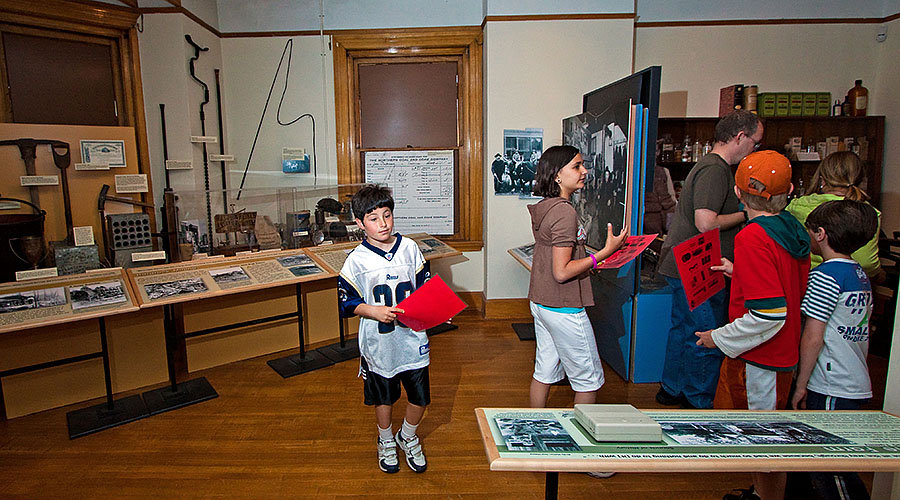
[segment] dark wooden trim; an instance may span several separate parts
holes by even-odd
[[[733,26],[772,25],[798,25],[821,24],[879,24],[900,18],[900,13],[884,18],[832,18],[810,19],[753,19],[731,20],[709,20],[687,21],[669,21],[647,22],[635,21],[635,28],[681,27]]]
[[[255,32],[231,32],[221,33],[221,38],[246,38],[269,37],[283,37],[306,36],[317,36],[321,33],[317,30],[302,30],[300,31],[277,31]],[[324,35],[332,35],[341,31],[339,30],[325,30]]]
[[[180,6],[166,7],[142,8],[137,11],[141,14],[168,13],[179,13],[184,15],[192,20],[213,34],[220,38],[223,38],[223,34],[218,30],[204,21],[198,16],[193,13],[189,10],[179,5]]]
[[[599,13],[593,14],[552,14],[530,15],[501,15],[485,16],[483,24],[489,22],[529,21],[567,20],[599,20],[622,19],[635,19],[637,14],[633,13],[613,13],[603,14]]]
[[[889,16],[883,18],[882,22],[890,22],[895,20],[900,19],[900,12],[899,12]]]
[[[0,19],[13,23],[26,19],[30,20],[29,25],[68,30],[71,24],[95,26],[110,29],[125,30],[134,25],[139,15],[136,10],[121,6],[99,2],[77,2],[62,0],[43,0],[39,2],[25,2],[13,0],[0,0]]]

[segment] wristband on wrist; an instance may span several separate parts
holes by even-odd
[[[594,254],[589,254],[592,261],[593,262],[592,269],[597,269],[598,263],[598,262]]]

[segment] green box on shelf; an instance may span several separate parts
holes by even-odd
[[[789,107],[788,116],[803,116],[803,101],[804,93],[797,92],[789,93]]]
[[[814,93],[807,92],[802,94],[803,98],[802,105],[802,116],[816,116],[816,110],[818,94]]]
[[[790,93],[776,93],[775,116],[789,116],[790,98]]]
[[[816,103],[816,116],[830,116],[831,112],[831,92],[820,92],[816,94],[817,98]]]
[[[760,93],[757,100],[758,108],[758,114],[763,117],[774,117],[776,112],[776,93]]]

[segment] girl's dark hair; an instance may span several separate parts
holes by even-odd
[[[362,220],[366,214],[378,208],[388,207],[392,212],[394,208],[394,201],[392,197],[391,190],[386,186],[371,184],[367,184],[361,188],[351,199],[351,207],[355,218]]]
[[[534,196],[539,196],[547,198],[558,197],[560,194],[560,189],[556,179],[557,173],[575,157],[579,152],[578,148],[568,145],[560,145],[558,146],[553,146],[544,151],[539,160],[535,176],[535,182],[533,192]]]

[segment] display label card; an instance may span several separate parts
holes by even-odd
[[[187,170],[193,168],[192,161],[188,160],[166,160],[165,165],[166,170]]]
[[[76,171],[106,170],[110,170],[110,166],[107,164],[85,163],[75,163],[74,167]]]
[[[222,161],[231,162],[235,161],[234,159],[234,155],[226,154],[209,154],[208,157],[209,161]]]
[[[191,136],[190,139],[192,143],[218,143],[216,136]]]
[[[92,245],[95,243],[92,226],[79,226],[73,228],[73,234],[74,238],[75,246],[87,246]]]
[[[33,270],[19,271],[15,272],[16,281],[24,281],[58,276],[58,271],[56,267],[49,268],[46,268]]]
[[[682,282],[689,308],[693,310],[719,291],[725,288],[725,273],[720,271],[712,271],[709,267],[721,264],[721,254],[719,228],[714,229],[700,234],[672,248],[673,259],[675,258],[679,276]]]
[[[161,251],[137,252],[131,253],[132,262],[137,262],[157,260],[166,260],[166,255],[165,251],[159,250]]]
[[[658,234],[642,235],[628,236],[623,243],[621,247],[608,258],[598,265],[598,269],[602,269],[619,268],[635,259],[639,255],[654,241]]]
[[[115,184],[117,193],[145,193],[149,191],[147,176],[146,174],[128,174],[124,175],[115,175]]]
[[[59,177],[54,175],[49,175],[45,176],[20,176],[20,180],[21,186],[53,186],[59,184]]]
[[[0,210],[15,210],[21,208],[21,203],[14,201],[0,201]]]
[[[122,168],[126,166],[125,153],[125,145],[124,140],[80,140],[82,163],[95,164],[104,164],[110,167]]]
[[[237,251],[235,255],[248,255],[253,253],[252,250],[247,250],[243,251]]]

